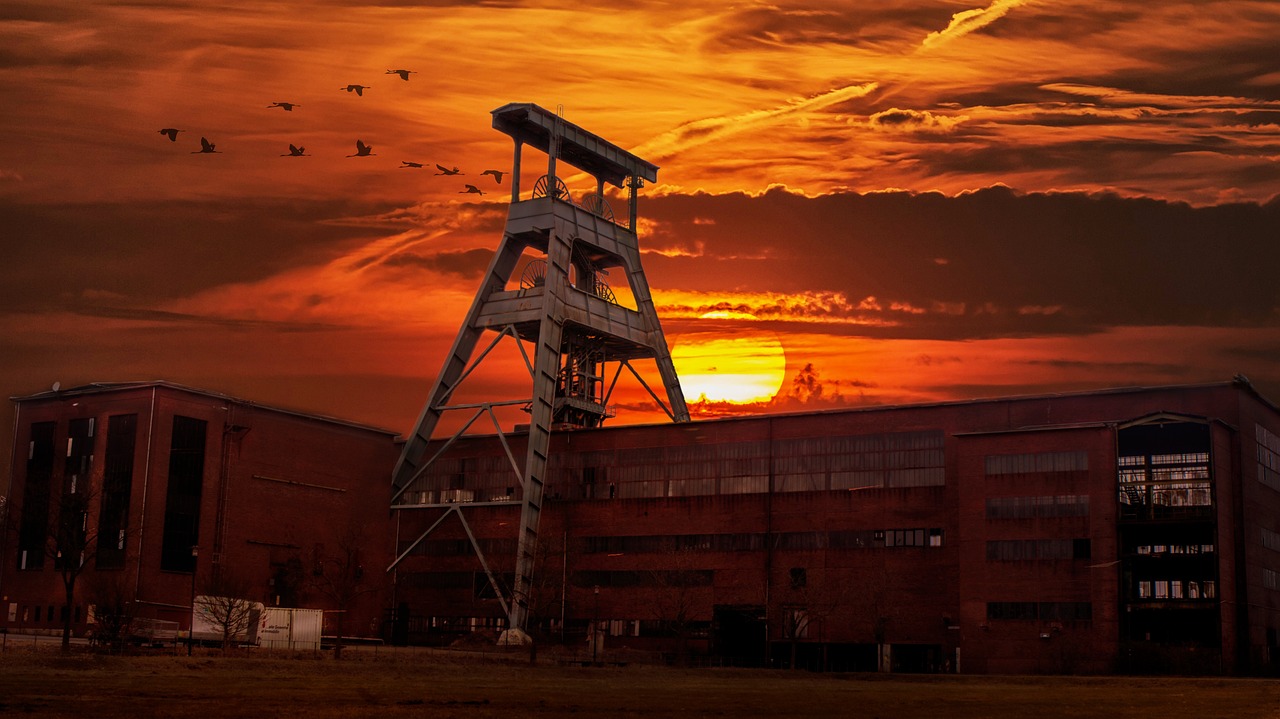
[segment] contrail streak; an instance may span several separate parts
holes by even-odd
[[[639,155],[656,159],[673,156],[685,150],[774,123],[794,114],[820,110],[854,98],[866,96],[878,87],[878,83],[870,82],[846,86],[776,108],[750,111],[733,116],[708,118],[691,121],[646,142],[633,150]]]
[[[945,29],[931,33],[922,42],[920,49],[937,46],[980,29],[999,19],[1016,7],[1026,4],[1032,0],[995,0],[989,7],[968,10],[953,14],[951,21]]]

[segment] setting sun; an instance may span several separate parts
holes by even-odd
[[[746,404],[767,401],[774,397],[784,381],[786,364],[784,349],[775,333],[768,331],[737,327],[756,319],[749,314],[733,312],[710,312],[701,317],[705,320],[717,321],[715,330],[684,333],[675,338],[672,355],[684,394],[691,401],[716,401]]]

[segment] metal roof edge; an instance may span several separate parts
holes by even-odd
[[[155,387],[202,396],[277,413],[335,424],[386,435],[392,438],[398,437],[401,433],[384,428],[322,414],[264,404],[218,392],[189,386],[165,380],[148,380],[142,381],[107,382],[95,382],[66,389],[50,390],[23,396],[10,396],[10,400],[17,403],[46,400],[67,396],[82,396]]]

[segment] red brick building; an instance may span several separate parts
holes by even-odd
[[[529,598],[535,634],[582,642],[593,621],[608,631],[606,646],[698,652],[726,662],[895,671],[1039,672],[1177,671],[1241,673],[1273,671],[1280,616],[1280,412],[1242,379],[1230,383],[1133,389],[560,432],[552,437],[537,580]],[[509,458],[523,453],[522,434],[457,440],[396,500],[398,549],[394,575],[401,639],[420,641],[505,622],[520,497]]]
[[[1242,379],[1216,384],[1132,389],[554,432],[535,574],[527,603],[538,640],[585,648],[589,625],[602,628],[606,652],[630,647],[729,663],[892,671],[1273,673],[1280,625],[1280,412]],[[66,610],[84,631],[94,578],[114,578],[128,587],[138,615],[187,623],[192,589],[221,574],[246,577],[263,603],[337,609],[312,581],[356,526],[363,586],[378,588],[348,607],[346,634],[378,634],[391,641],[442,642],[507,621],[521,491],[512,466],[526,434],[459,438],[392,502],[388,479],[399,450],[392,433],[159,382],[89,386],[19,398],[13,475],[0,576],[0,625],[13,632],[56,631]],[[67,607],[44,533],[59,488],[85,484],[97,494],[84,526],[94,528],[76,605]]]
[[[11,632],[58,632],[69,615],[78,636],[87,631],[94,606],[122,595],[135,617],[176,622],[183,630],[190,626],[192,595],[235,590],[267,606],[326,608],[326,634],[336,630],[337,609],[344,609],[343,634],[361,636],[375,635],[384,602],[382,578],[391,545],[387,542],[387,477],[397,452],[394,433],[335,419],[261,406],[244,400],[163,382],[96,384],[18,398],[13,474],[7,490],[9,508],[0,569],[0,626]],[[81,556],[67,558],[53,545],[60,513],[80,511],[79,535],[61,538]],[[82,563],[73,604],[67,604],[60,569],[68,561]],[[346,575],[336,593],[334,579]]]

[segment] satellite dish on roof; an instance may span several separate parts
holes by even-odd
[[[52,386],[52,388],[51,388],[53,392],[57,392],[59,391],[61,387],[61,383],[59,381],[55,381]]]

